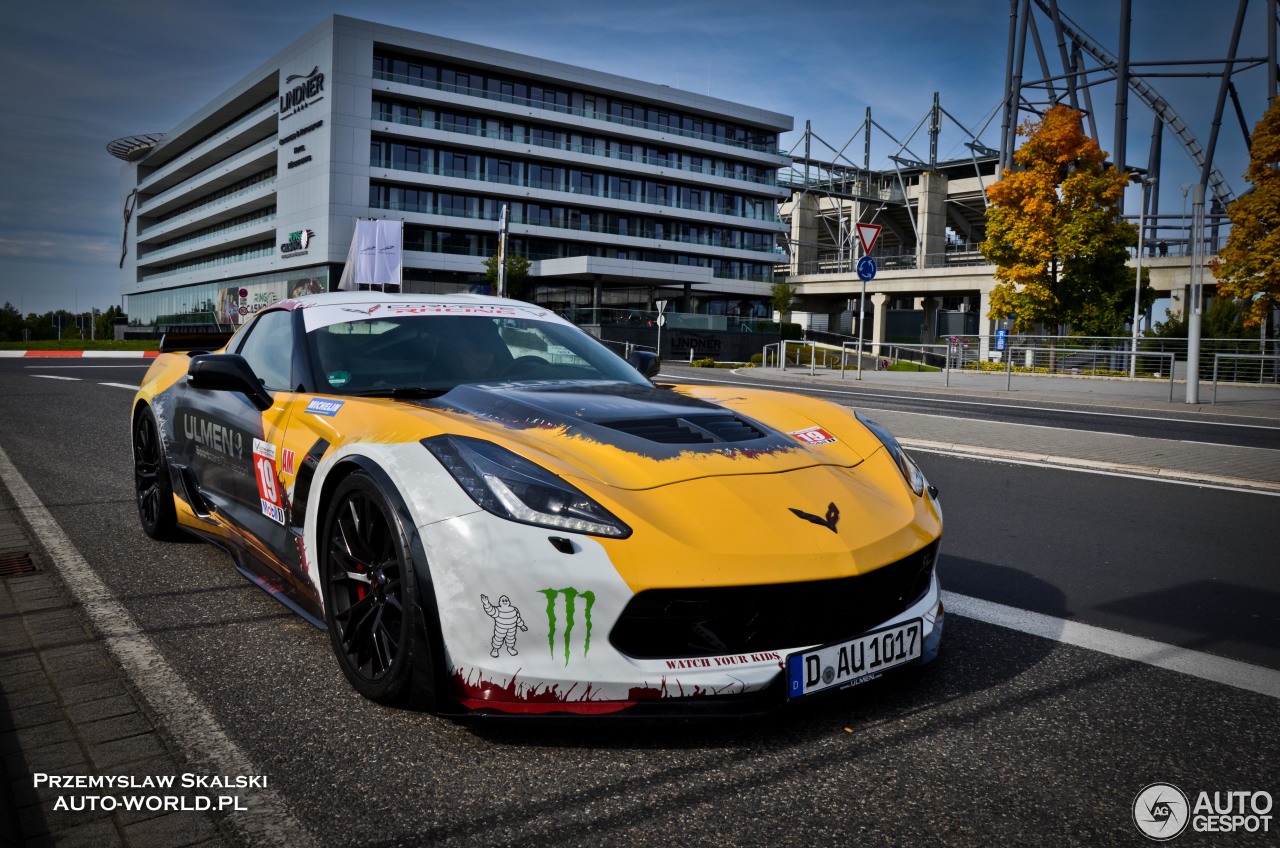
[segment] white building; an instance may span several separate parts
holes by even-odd
[[[120,139],[108,148],[123,160],[122,193],[127,211],[121,289],[133,325],[238,323],[239,317],[288,294],[336,288],[358,217],[404,220],[405,292],[450,292],[483,285],[484,259],[496,253],[500,207],[510,204],[510,250],[533,260],[528,298],[558,309],[602,307],[649,308],[657,298],[674,298],[687,311],[764,315],[785,231],[776,206],[789,192],[777,186],[776,171],[790,161],[778,152],[778,135],[793,128],[791,117],[672,88],[336,15],[327,19],[163,136]]]

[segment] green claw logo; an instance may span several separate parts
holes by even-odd
[[[582,654],[584,658],[589,651],[592,626],[591,612],[596,598],[592,591],[579,591],[574,588],[551,589],[538,590],[547,598],[548,636],[548,645],[552,658],[555,658],[555,642],[557,622],[556,603],[558,597],[564,596],[565,624],[563,635],[564,664],[568,666],[571,656],[571,634],[575,626],[576,602],[580,597],[585,603],[583,614],[585,629],[585,635]]]

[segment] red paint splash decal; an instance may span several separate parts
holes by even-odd
[[[688,690],[677,680],[670,682],[664,677],[657,686],[642,685],[629,689],[627,700],[594,700],[592,685],[588,684],[580,693],[575,694],[576,684],[562,693],[558,685],[528,685],[518,680],[518,672],[502,683],[486,680],[476,669],[464,674],[461,669],[455,669],[452,676],[459,703],[467,709],[500,711],[508,713],[539,714],[558,712],[586,715],[603,715],[626,709],[641,701],[700,697],[725,693],[721,691],[710,691],[700,686]],[[732,684],[724,689],[735,688]]]
[[[462,669],[455,669],[452,676],[459,703],[467,709],[532,714],[563,712],[587,715],[601,715],[619,711],[634,705],[634,701],[609,701],[592,699],[592,687],[589,683],[584,690],[575,695],[576,684],[562,693],[558,685],[528,685],[518,680],[519,671],[503,683],[486,680],[475,670],[464,675]]]

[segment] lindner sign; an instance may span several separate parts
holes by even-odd
[[[323,99],[325,77],[316,65],[307,75],[292,74],[285,78],[284,90],[279,99],[279,114],[281,119],[289,117],[313,105]]]

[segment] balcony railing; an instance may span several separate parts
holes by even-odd
[[[592,222],[574,224],[560,216],[529,216],[512,211],[510,223],[583,232],[598,233],[643,239],[747,251],[755,253],[769,254],[768,258],[762,255],[760,259],[745,259],[741,261],[774,262],[772,247],[757,248],[729,243],[722,239],[692,237],[676,233],[660,232],[650,228],[606,226]],[[498,212],[489,213],[482,210],[449,211],[434,209],[424,204],[385,202],[371,207],[393,211],[403,211],[479,220],[498,221]]]
[[[507,178],[457,169],[441,168],[420,165],[415,167],[385,159],[371,162],[371,167],[452,178],[463,179],[551,191],[596,198],[634,202],[704,213],[718,214],[750,221],[760,221],[777,224],[781,221],[775,214],[758,216],[740,214],[731,207],[718,207],[708,203],[694,205],[682,202],[678,197],[664,201],[634,193],[613,192],[603,187],[598,188],[593,184],[590,190],[552,181]]]
[[[777,185],[777,181],[771,177],[758,177],[705,166],[692,166],[668,157],[652,157],[611,150],[604,144],[582,145],[551,141],[541,137],[504,131],[492,131],[485,127],[447,122],[416,120],[407,116],[387,115],[374,111],[373,120],[444,131],[537,146],[602,157],[703,174],[761,185]]]
[[[178,240],[171,244],[162,245],[140,257],[140,261],[156,261],[162,254],[172,251],[180,252],[202,243],[227,237],[242,230],[258,229],[274,223],[277,216],[273,213],[188,238]]]
[[[672,134],[717,144],[745,149],[772,155],[779,155],[777,144],[761,145],[737,141],[713,134],[694,132],[675,127],[613,116],[608,113],[549,103],[544,101],[499,94],[488,90],[433,81],[382,71],[374,71],[373,78],[410,85],[535,108],[659,132]]]

